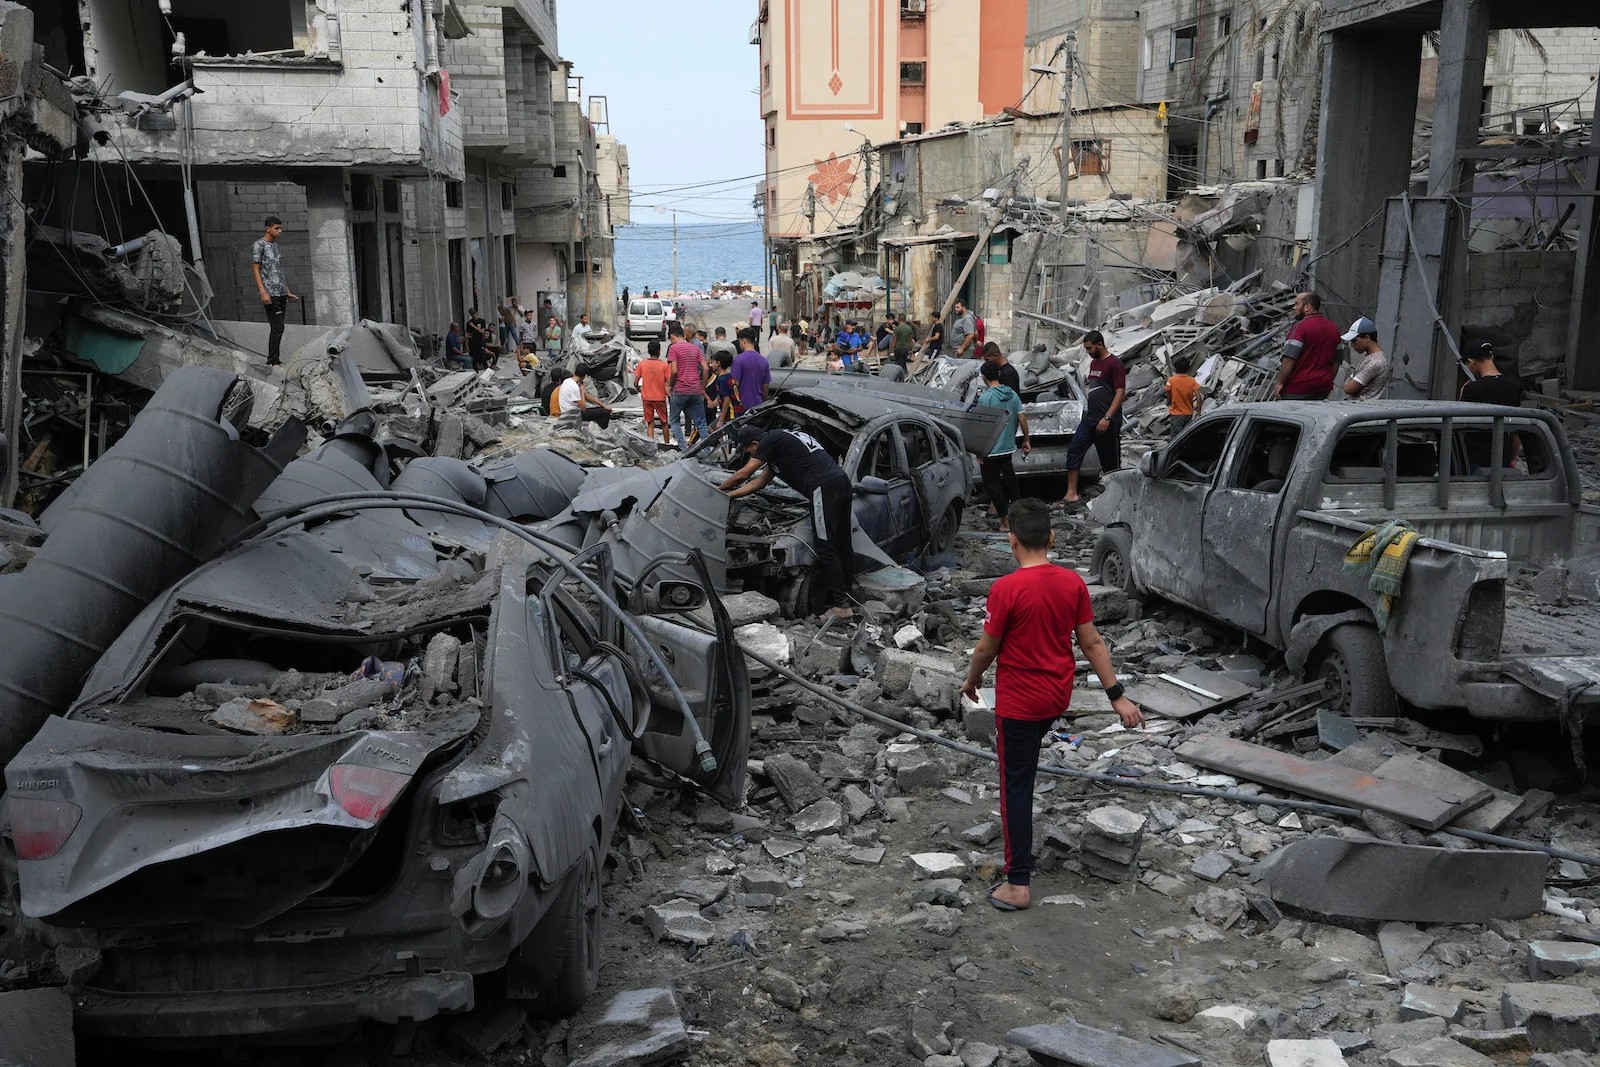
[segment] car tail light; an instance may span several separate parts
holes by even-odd
[[[375,823],[382,819],[410,781],[410,776],[399,772],[350,764],[336,764],[331,768],[329,782],[332,795],[344,811],[355,819]]]
[[[82,816],[81,808],[71,802],[11,796],[7,801],[12,837],[18,858],[24,860],[48,859],[60,850],[75,830]]]

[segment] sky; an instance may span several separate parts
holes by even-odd
[[[680,224],[756,220],[752,202],[764,162],[763,123],[758,109],[758,48],[748,43],[749,28],[758,15],[756,0],[557,0],[558,40],[562,57],[575,63],[574,74],[582,77],[584,98],[601,93],[608,98],[611,133],[628,146],[632,189],[632,217],[635,224],[669,223],[671,215],[654,212],[653,205],[678,209]],[[735,179],[746,179],[713,187],[674,191],[684,186]]]

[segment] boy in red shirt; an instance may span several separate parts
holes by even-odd
[[[992,906],[1005,911],[1023,910],[1030,905],[1033,793],[1042,742],[1055,719],[1067,711],[1076,667],[1071,645],[1074,637],[1124,725],[1131,729],[1143,725],[1141,710],[1123,694],[1107,647],[1095,627],[1087,586],[1075,571],[1051,564],[1047,556],[1055,538],[1046,504],[1027,497],[1012,504],[1007,513],[1011,549],[1020,567],[993,584],[988,595],[984,631],[972,656],[962,691],[973,702],[988,666],[998,658],[996,677],[996,741],[1001,789],[1001,824],[1005,845],[1006,881],[993,887],[987,896]]]

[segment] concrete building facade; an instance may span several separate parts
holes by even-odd
[[[102,198],[72,196],[73,173],[30,168],[36,193],[51,184],[56,224],[123,239],[156,227],[185,238],[199,304],[211,320],[257,319],[262,312],[249,267],[249,249],[270,214],[284,220],[283,261],[289,286],[304,299],[289,309],[290,321],[329,325],[368,319],[397,322],[435,341],[475,304],[492,320],[498,303],[515,294],[531,307],[546,295],[562,305],[579,264],[573,237],[551,238],[523,206],[557,197],[567,187],[563,161],[594,140],[586,121],[558,123],[558,107],[572,108],[571,69],[558,56],[555,0],[272,0],[254,5],[215,0],[171,0],[170,16],[156,5],[115,0],[67,0],[79,17],[65,19],[56,0],[28,0],[31,7],[53,13],[38,26],[37,39],[60,68],[81,75],[80,90],[99,89],[93,110],[110,135],[90,150],[97,178],[142,210],[114,212]],[[610,256],[609,239],[592,244],[598,255]],[[626,197],[625,182],[611,196]]]
[[[807,3],[802,0],[760,0],[750,42],[759,46],[760,106],[766,137],[764,212],[768,237],[786,240],[829,229],[860,214],[877,179],[867,174],[873,144],[936,130],[952,122],[973,122],[997,116],[1018,103],[1022,88],[1026,0],[862,0],[848,4]]]

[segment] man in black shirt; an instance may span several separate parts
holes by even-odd
[[[1008,387],[1020,394],[1021,389],[1020,375],[1016,368],[1008,362],[1006,355],[995,342],[986,342],[981,351],[982,359],[986,362],[992,362],[996,367],[999,373],[999,383]]]
[[[469,318],[467,324],[467,333],[468,349],[474,371],[481,371],[488,368],[490,362],[489,343],[490,335],[487,323],[479,314],[478,308],[469,308]]]
[[[1464,401],[1514,407],[1521,406],[1523,392],[1520,378],[1503,373],[1497,366],[1492,343],[1486,341],[1478,343],[1463,356],[1463,362],[1473,379],[1463,385],[1459,398]],[[1492,462],[1492,434],[1485,432],[1467,432],[1468,459],[1474,472],[1488,468]],[[1519,450],[1520,442],[1515,434],[1507,434],[1501,461],[1507,466],[1514,466]]]
[[[855,564],[852,540],[853,488],[847,475],[814,437],[801,431],[788,428],[766,431],[748,425],[739,431],[739,448],[750,458],[746,464],[718,487],[735,499],[758,492],[778,476],[795,491],[810,499],[816,534],[814,545],[820,576],[831,604],[826,616],[837,621],[850,618],[853,613],[848,604],[848,593],[853,584]]]

